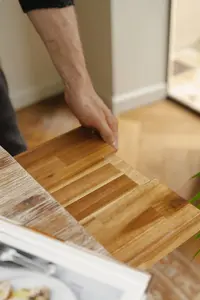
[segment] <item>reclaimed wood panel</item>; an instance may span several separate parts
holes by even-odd
[[[167,187],[161,184],[156,180],[149,180],[133,169],[116,156],[111,148],[86,130],[80,128],[51,141],[30,152],[18,156],[17,160],[33,177],[51,193],[59,203],[87,229],[114,257],[135,267],[145,268],[149,267],[190,238],[199,230],[200,220],[200,211],[182,199]]]

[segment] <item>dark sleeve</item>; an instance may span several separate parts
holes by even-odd
[[[74,5],[74,0],[19,0],[19,1],[24,12],[27,12],[35,9],[50,8],[62,8],[67,6]]]

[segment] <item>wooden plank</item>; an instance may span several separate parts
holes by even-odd
[[[110,203],[111,203],[118,197],[126,192],[128,192],[132,190],[136,185],[134,182],[129,179],[124,175],[121,176],[96,189],[92,192],[81,198],[81,201],[75,201],[68,205],[67,204],[67,209],[78,221],[82,221],[90,215],[91,215],[97,211],[97,210],[101,210],[105,207]],[[117,190],[116,188],[117,185]]]
[[[25,168],[29,168],[36,163],[41,160],[49,157],[58,155],[61,160],[64,160],[66,165],[69,165],[80,159],[85,157],[99,150],[100,150],[99,156],[113,152],[113,149],[107,145],[102,143],[100,139],[95,138],[95,136],[91,134],[91,131],[81,128],[77,129],[79,130],[74,130],[62,136],[60,136],[33,149],[28,151],[29,155],[25,155],[23,153],[17,157],[18,162]]]
[[[65,135],[50,142],[29,153],[21,155],[18,160],[36,179],[50,191],[53,195],[88,231],[92,235],[116,258],[135,267],[148,268],[187,240],[199,230],[200,218],[200,211],[179,197],[167,187],[161,184],[156,180],[150,180],[134,170],[115,155],[110,147],[106,145],[95,136],[87,135],[83,129],[78,129]],[[84,155],[78,153],[84,144]],[[65,143],[66,150],[62,151]]]
[[[70,183],[66,182],[66,185],[58,190],[59,191],[54,192],[53,195],[59,202],[61,204],[65,207],[68,205],[89,194],[98,188],[102,186],[121,175],[118,170],[114,168],[111,164],[106,164],[108,165],[103,166],[92,172]]]

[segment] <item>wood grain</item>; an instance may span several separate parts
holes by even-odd
[[[189,178],[200,170],[200,158],[199,154],[200,142],[200,127],[199,116],[186,108],[171,101],[167,100],[162,100],[124,113],[118,117],[119,123],[119,147],[118,156],[134,169],[151,179],[158,178],[160,182],[165,183],[170,189],[174,190],[185,199],[194,194],[196,189],[191,182],[187,182]],[[17,112],[18,121],[22,132],[27,142],[30,147],[36,146],[71,130],[79,124],[66,105],[63,94],[53,99],[46,100],[23,109]],[[192,237],[187,243],[178,249],[191,260],[194,254],[200,247],[200,240],[197,240]],[[190,186],[188,192],[188,183]]]
[[[114,154],[112,149],[87,131],[80,128],[51,141],[29,152],[17,157],[18,162],[44,187],[54,196],[56,200],[78,220],[114,257],[135,267],[148,268],[187,240],[199,230],[200,216],[200,211],[186,202],[167,187],[156,180],[149,180],[130,167]],[[39,214],[44,214],[44,207],[40,207]],[[52,213],[47,211],[46,215]],[[33,200],[31,205],[35,205]]]
[[[119,145],[120,147],[118,155],[129,165],[121,163],[120,169],[125,169],[130,171],[129,175],[133,175],[134,182],[136,175],[135,169],[150,178],[157,178],[166,184],[172,189],[177,190],[184,197],[188,197],[188,191],[185,192],[185,182],[195,173],[199,171],[200,162],[199,155],[200,139],[199,141],[200,127],[199,116],[181,106],[167,100],[163,100],[125,113],[119,117],[119,134],[120,138]],[[154,277],[153,283],[151,287],[150,299],[175,300],[184,300],[198,299],[200,293],[199,276],[199,265],[195,260],[195,265],[191,260],[194,254],[200,247],[200,241],[195,240],[193,236],[188,242],[183,244],[179,250],[175,250],[156,264],[151,270]],[[67,107],[63,97],[61,96],[50,101],[49,100],[36,104],[17,112],[18,119],[21,130],[29,146],[34,147],[70,130],[77,126],[77,122]],[[52,164],[53,168],[63,168],[65,164],[58,159],[53,158]],[[50,180],[57,181],[57,177],[50,177],[45,180],[51,185]],[[50,162],[48,164],[49,157],[46,158],[44,171],[49,166]],[[140,184],[144,184],[143,177],[139,177],[141,181]],[[80,201],[78,202],[77,210],[80,204]],[[85,218],[85,214],[79,218]],[[64,169],[62,173],[66,176]],[[132,170],[128,165],[132,166]],[[69,167],[67,171],[69,174]]]
[[[97,243],[95,239],[85,231],[81,225],[61,206],[18,164],[9,154],[0,147],[0,171],[1,175],[0,184],[0,215],[11,219],[23,225],[25,225],[38,231],[54,237],[63,241],[70,241],[78,245],[83,246],[103,254],[107,253],[101,245]]]

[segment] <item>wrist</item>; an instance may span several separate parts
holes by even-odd
[[[90,78],[88,74],[84,74],[84,76],[70,76],[70,79],[64,81],[64,88],[65,94],[67,97],[67,98],[71,99],[83,97],[83,95],[90,94],[95,92]]]

